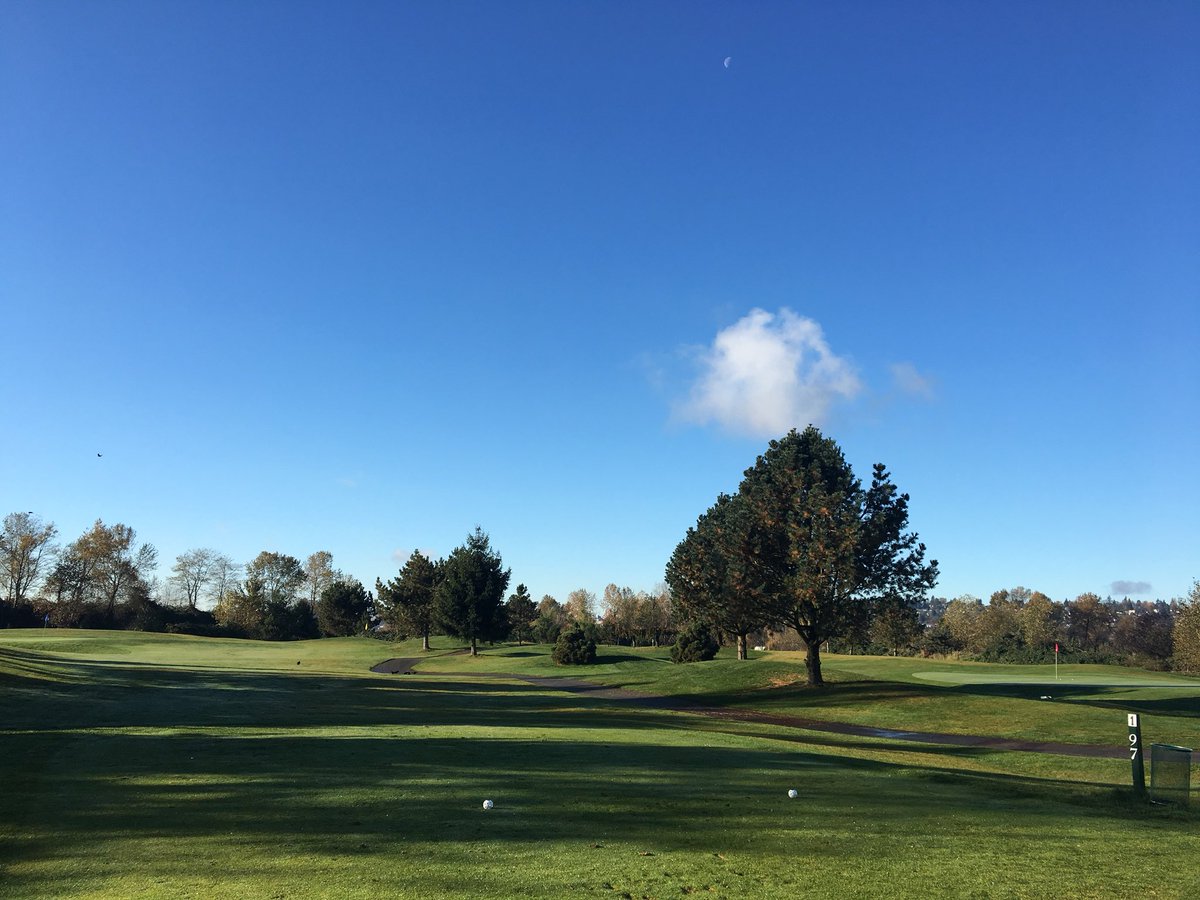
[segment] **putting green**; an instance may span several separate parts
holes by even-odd
[[[968,670],[915,671],[912,676],[922,680],[946,684],[1049,685],[1063,685],[1109,687],[1175,688],[1200,691],[1200,683],[1188,680],[1170,680],[1162,678],[1106,673],[1063,674],[1056,678],[1052,672],[1044,674],[991,673]]]

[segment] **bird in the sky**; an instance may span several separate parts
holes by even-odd
[[[97,454],[96,454],[99,459],[100,456],[101,458],[103,454],[98,452]]]

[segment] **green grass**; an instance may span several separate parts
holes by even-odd
[[[475,679],[477,672],[568,674],[545,660],[545,648],[497,648],[476,659],[446,655],[444,642],[416,676],[374,676],[368,667],[389,656],[423,656],[414,644],[399,647],[362,639],[276,644],[120,633],[7,631],[0,641],[0,897],[684,897],[910,896],[1045,897],[1195,896],[1200,890],[1192,856],[1197,813],[1136,806],[1127,796],[1128,763],[858,738],[623,705],[505,678]],[[763,708],[888,718],[897,704],[939,720],[928,704],[974,702],[998,685],[940,685],[912,677],[930,662],[831,658],[832,688],[818,693],[787,682],[803,665],[790,656],[675,667],[656,652],[603,648],[603,659],[587,676],[613,684]],[[1011,693],[990,696],[1036,716],[1054,706]],[[1114,712],[1074,697],[1063,706]],[[1193,709],[1160,718],[1187,723],[1196,716]],[[1113,689],[1089,689],[1102,705]],[[486,796],[497,802],[489,814],[479,808]]]
[[[804,684],[803,653],[764,653],[745,663],[723,654],[711,662],[681,666],[670,664],[666,650],[603,647],[597,665],[566,668],[554,666],[545,647],[486,649],[480,657],[444,656],[420,663],[420,672],[485,671],[576,676],[649,693],[690,698],[695,703],[754,709],[777,714],[888,729],[957,734],[982,734],[1037,741],[1113,746],[1124,741],[1127,711],[1141,713],[1146,742],[1156,741],[1200,748],[1200,679],[1112,666],[1060,666],[1061,682],[1044,682],[1046,667],[938,661],[898,657],[824,656],[827,688],[815,691]]]

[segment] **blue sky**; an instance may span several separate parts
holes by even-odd
[[[350,3],[8,2],[0,6],[0,269],[7,434],[0,446],[0,512],[34,510],[72,540],[97,518],[128,523],[158,548],[164,571],[181,551],[208,545],[244,562],[265,548],[303,557],[320,548],[367,584],[392,576],[413,547],[444,556],[478,523],[534,597],[613,583],[653,589],[674,546],[720,491],[731,491],[769,439],[813,421],[840,443],[860,476],[881,460],[911,499],[911,522],[942,566],[938,595],[980,594],[1021,584],[1063,600],[1085,591],[1145,598],[1183,596],[1200,572],[1196,447],[1200,444],[1200,10],[1194,3]]]

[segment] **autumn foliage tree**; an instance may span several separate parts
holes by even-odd
[[[1038,649],[1049,649],[1060,636],[1062,612],[1060,607],[1053,603],[1046,594],[1034,590],[1020,612],[1020,625],[1023,639],[1026,647]]]
[[[317,637],[318,629],[314,608],[302,591],[307,579],[300,561],[291,555],[270,551],[263,551],[245,566],[245,580],[239,588],[226,592],[214,611],[215,618],[222,626],[240,631],[252,637],[269,640],[284,640]]]
[[[132,527],[119,523],[108,526],[98,519],[91,529],[83,534],[72,546],[73,553],[84,562],[88,572],[91,589],[103,606],[108,622],[114,622],[117,603],[122,600],[142,600],[146,593],[146,579],[151,575],[157,561],[157,553],[151,544],[136,544],[136,533]]]
[[[1114,618],[1112,609],[1096,594],[1089,592],[1078,595],[1075,600],[1066,604],[1067,616],[1067,637],[1083,650],[1096,650],[1107,641]]]
[[[1200,581],[1196,581],[1193,585],[1186,602],[1180,605],[1176,614],[1173,636],[1173,665],[1175,669],[1185,672],[1200,673]]]

